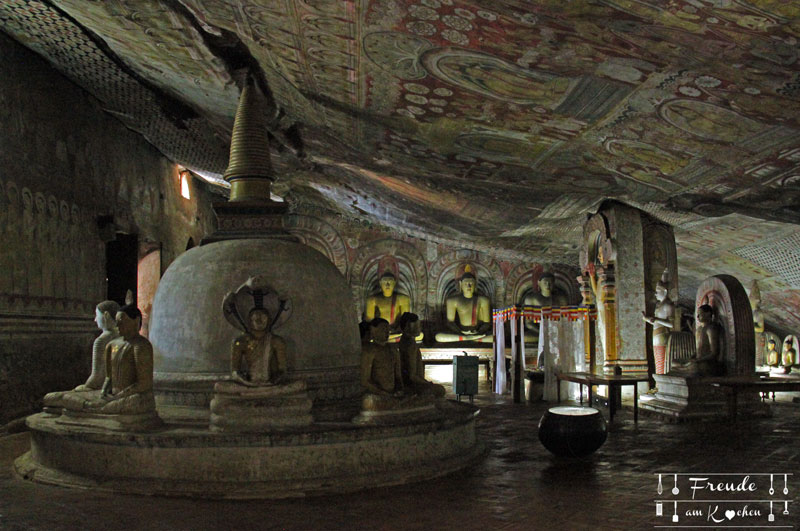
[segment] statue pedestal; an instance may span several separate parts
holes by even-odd
[[[724,418],[728,416],[728,398],[724,391],[711,385],[716,381],[720,381],[721,377],[708,377],[665,375],[653,375],[658,391],[653,394],[647,394],[639,398],[639,408],[653,412],[676,422],[715,418]],[[760,402],[755,392],[752,396],[742,396],[740,402],[739,409],[743,417],[769,414],[768,406]]]
[[[116,431],[148,431],[161,427],[163,423],[156,411],[154,397],[152,392],[128,396],[117,401],[109,401],[105,404],[100,397],[100,391],[94,390],[51,393],[45,399],[46,404],[43,410],[43,416],[54,419],[56,423],[61,425],[94,428]],[[101,404],[107,411],[101,411],[97,404]]]
[[[485,445],[478,440],[475,426],[478,409],[469,405],[443,400],[435,405],[441,416],[426,423],[411,419],[392,425],[354,425],[349,422],[314,423],[302,429],[278,430],[267,433],[233,433],[210,431],[208,425],[175,424],[171,406],[158,410],[166,424],[156,432],[121,432],[61,424],[48,414],[38,414],[28,417],[26,423],[30,431],[31,451],[16,460],[14,467],[18,476],[41,483],[106,491],[147,495],[245,499],[300,497],[335,494],[436,478],[473,464],[485,454]]]
[[[210,405],[210,427],[211,431],[257,433],[308,426],[314,421],[311,412],[312,401],[308,394],[304,380],[282,384],[249,387],[240,383],[226,381],[217,383],[214,387],[214,396]]]
[[[366,393],[362,401],[362,411],[351,421],[356,424],[368,424],[393,425],[411,421],[429,421],[438,419],[442,416],[436,406],[437,400],[429,396],[412,395],[402,398],[396,399],[388,397],[380,397]]]
[[[103,414],[68,410],[64,410],[62,414],[55,419],[55,422],[60,425],[93,428],[100,428],[105,430],[120,431],[129,431],[134,432],[151,431],[160,427],[164,424],[155,410],[147,413],[131,414]]]

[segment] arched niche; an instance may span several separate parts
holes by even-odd
[[[727,376],[751,376],[755,370],[755,342],[752,312],[746,292],[740,282],[734,276],[722,274],[706,278],[698,287],[695,303],[695,309],[704,304],[708,304],[713,308],[716,322],[720,324],[724,330],[724,363]]]
[[[591,262],[596,265],[605,265],[612,263],[616,260],[616,254],[611,234],[609,222],[606,216],[602,213],[596,213],[585,223],[583,231],[583,244],[580,250],[580,269],[585,270]]]
[[[456,276],[459,267],[467,263],[473,266],[477,280],[478,294],[489,297],[492,308],[497,308],[499,303],[503,302],[500,296],[504,294],[505,288],[504,274],[500,266],[493,258],[486,254],[478,251],[462,249],[443,254],[431,265],[430,272],[431,283],[428,293],[428,302],[433,310],[432,320],[445,322],[444,310],[446,298],[459,294],[459,289]]]
[[[282,225],[285,230],[300,240],[300,242],[320,252],[330,260],[345,277],[347,274],[348,266],[347,253],[344,241],[339,233],[328,223],[318,218],[302,215],[288,215],[283,218]]]
[[[527,295],[538,290],[538,279],[546,272],[552,273],[555,278],[555,288],[567,295],[568,305],[578,305],[581,299],[578,285],[576,278],[579,273],[578,268],[564,264],[552,264],[546,265],[534,263],[519,264],[513,268],[506,279],[506,288],[504,302],[504,307],[521,304]]]
[[[358,249],[350,270],[350,284],[359,317],[363,315],[366,298],[380,292],[378,285],[380,263],[388,256],[392,258],[397,266],[397,292],[410,296],[413,312],[419,315],[422,319],[426,318],[426,302],[425,298],[428,287],[427,265],[422,254],[416,247],[407,242],[393,239],[382,239],[368,243]]]
[[[648,304],[647,311],[651,311],[655,304],[655,289],[665,269],[668,270],[669,287],[668,294],[672,301],[678,301],[679,291],[676,250],[676,246],[673,232],[669,227],[657,222],[645,222],[643,226],[643,231],[645,266],[645,287]]]

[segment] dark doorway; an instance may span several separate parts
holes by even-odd
[[[137,272],[139,257],[138,235],[132,234],[116,233],[115,239],[106,243],[106,261],[107,295],[108,299],[124,304],[127,291],[131,290],[133,294],[133,303],[137,302]]]

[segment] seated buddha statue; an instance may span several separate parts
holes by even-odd
[[[279,383],[284,377],[286,370],[286,343],[281,337],[271,333],[272,320],[268,310],[256,306],[250,310],[248,318],[249,324],[248,331],[234,340],[231,356],[231,368],[232,380],[241,384],[249,386],[255,386]]]
[[[782,364],[784,372],[788,373],[792,372],[792,366],[796,367],[798,363],[797,354],[793,346],[793,336],[788,336],[784,341],[781,356]]]
[[[724,331],[719,323],[714,320],[713,308],[709,305],[705,304],[699,307],[697,311],[695,332],[696,354],[685,363],[674,362],[671,374],[694,376],[718,376],[724,374],[724,354],[723,335]]]
[[[105,348],[105,378],[101,389],[92,391],[67,391],[56,397],[51,397],[49,403],[70,411],[101,414],[134,415],[148,413],[155,413],[155,403],[153,393],[153,350],[149,340],[139,334],[142,316],[135,304],[125,304],[116,314],[116,325],[120,336],[110,341]]]
[[[565,294],[555,288],[555,276],[551,273],[544,273],[539,278],[537,282],[538,292],[529,293],[523,300],[523,306],[550,307],[559,307],[568,305],[568,299]],[[523,323],[527,331],[525,338],[526,343],[531,342],[538,342],[540,325],[532,320],[527,320]]]
[[[398,324],[398,318],[405,313],[411,311],[411,304],[409,296],[396,291],[397,281],[395,276],[391,271],[386,271],[381,276],[379,280],[380,293],[368,297],[365,306],[365,321],[370,322],[376,318],[381,318],[387,321],[390,326],[390,331],[389,342],[397,342],[401,335]]]
[[[492,342],[490,304],[488,297],[476,294],[477,280],[471,269],[468,265],[459,279],[459,286],[460,294],[447,298],[445,302],[447,326],[453,333],[443,332],[438,333],[434,336],[437,342],[458,342],[463,341]]]
[[[776,349],[776,341],[773,339],[769,339],[767,342],[767,350],[764,357],[765,357],[766,364],[772,368],[776,368],[780,367],[781,363],[781,358],[780,354]]]
[[[403,386],[400,357],[397,346],[389,343],[389,322],[382,318],[375,318],[370,323],[370,342],[362,346],[361,373],[361,384],[366,391],[362,403],[362,409],[370,410],[393,409],[397,404],[397,399],[403,398]]]
[[[91,373],[85,383],[77,386],[72,392],[81,392],[96,391],[101,389],[106,377],[105,362],[105,348],[107,344],[118,336],[116,325],[115,316],[119,309],[119,304],[112,300],[106,300],[97,305],[95,313],[95,322],[102,332],[94,341],[92,351],[92,366]],[[45,408],[55,408],[64,407],[59,403],[65,392],[54,392],[46,395],[43,400]]]
[[[416,314],[406,312],[399,319],[402,334],[399,343],[401,366],[404,388],[418,395],[426,395],[440,397],[445,396],[445,387],[426,380],[424,376],[424,365],[422,361],[421,351],[416,341],[416,337],[421,333],[421,322]]]

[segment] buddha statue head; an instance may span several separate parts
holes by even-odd
[[[95,321],[98,327],[99,328],[104,331],[113,331],[116,327],[115,317],[120,308],[119,304],[115,301],[111,300],[107,300],[97,304],[95,315]]]
[[[459,289],[462,295],[466,298],[472,298],[475,293],[477,285],[477,280],[471,265],[467,264],[464,267],[459,279]]]
[[[385,271],[381,276],[379,280],[379,285],[383,296],[388,298],[392,296],[397,283],[395,275],[389,271]]]
[[[540,292],[544,297],[551,297],[555,281],[555,276],[551,273],[543,273],[539,279],[537,284]]]
[[[257,306],[251,309],[248,316],[250,325],[250,331],[255,335],[261,335],[266,331],[271,323],[271,318],[269,313],[265,308]]]
[[[697,322],[701,324],[706,325],[710,324],[713,320],[714,310],[713,312],[713,307],[707,304],[704,304],[698,307],[696,316]]]
[[[116,324],[120,335],[125,339],[129,339],[138,335],[141,324],[142,315],[139,309],[133,304],[127,304],[119,308],[119,309],[116,315]]]
[[[389,337],[390,326],[387,320],[380,318],[375,318],[370,323],[370,338],[372,342],[379,345],[383,345],[387,344]]]

